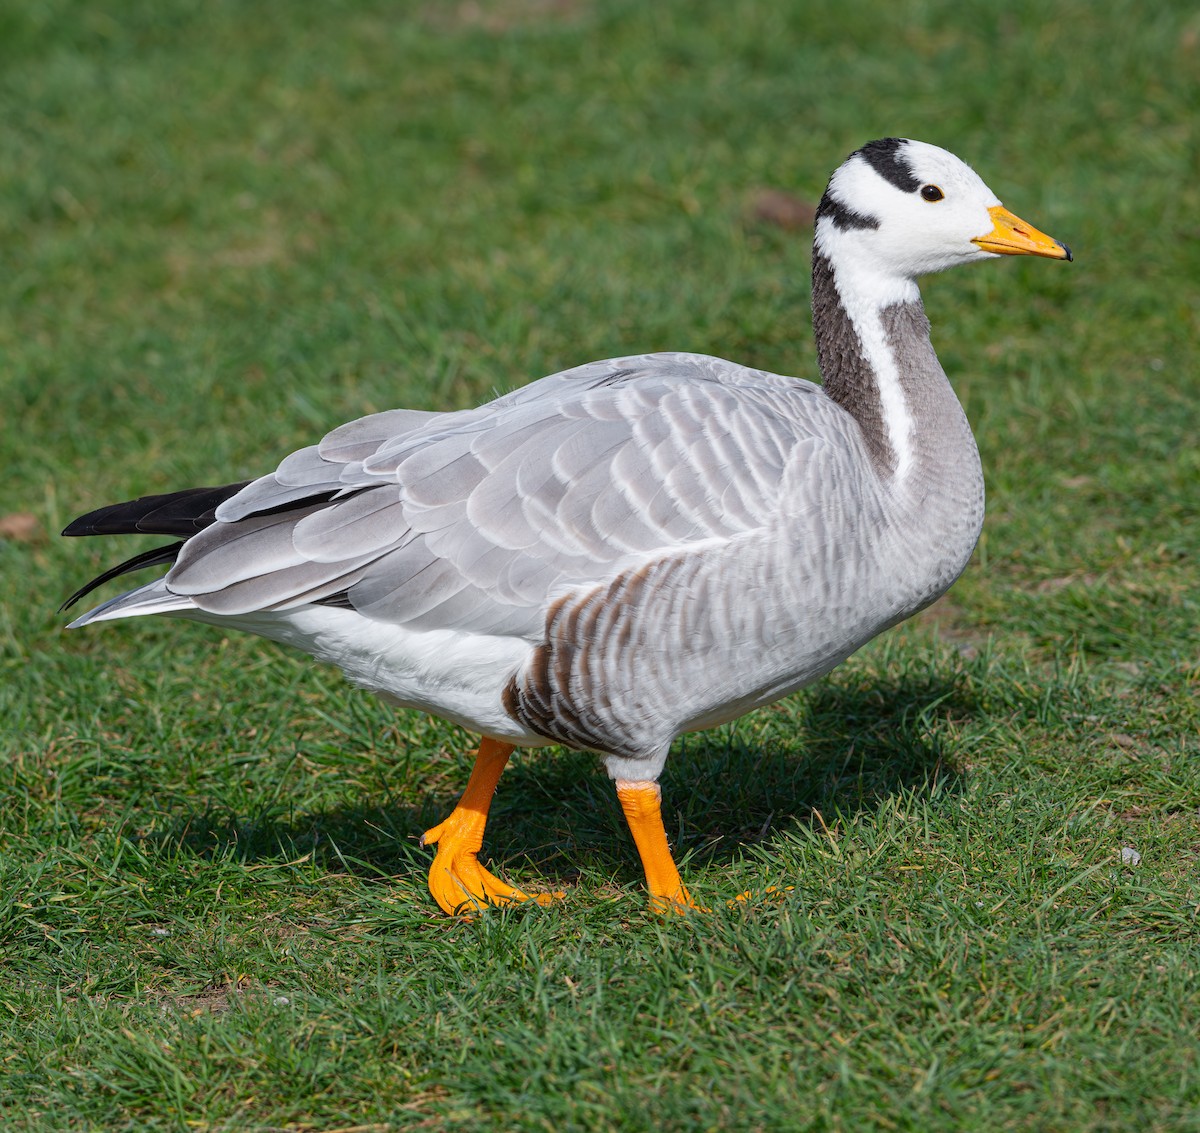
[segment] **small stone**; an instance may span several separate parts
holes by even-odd
[[[1137,850],[1131,847],[1123,847],[1121,850],[1121,859],[1123,864],[1132,866],[1136,866],[1140,863],[1142,856]]]
[[[778,189],[761,189],[751,198],[749,212],[754,220],[788,230],[807,230],[814,226],[816,207],[813,203]]]
[[[31,513],[19,512],[0,516],[0,539],[8,539],[16,542],[29,543],[39,541],[42,535],[42,528],[36,516]]]

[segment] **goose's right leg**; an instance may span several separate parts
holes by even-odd
[[[657,782],[645,780],[635,781],[617,779],[616,785],[617,794],[643,864],[652,910],[661,913],[686,913],[689,909],[706,910],[694,902],[682,882],[668,844],[661,814],[661,790]]]

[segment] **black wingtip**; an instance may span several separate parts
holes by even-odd
[[[89,522],[96,513],[89,513],[71,521],[61,532],[61,536],[71,537],[84,536],[97,533],[90,527]]]
[[[243,488],[249,481],[220,486],[194,488],[163,494],[149,495],[103,507],[76,518],[61,533],[66,537],[139,533],[168,535],[188,537],[214,523],[216,508]]]
[[[59,608],[60,613],[68,609],[105,583],[123,574],[149,567],[174,562],[185,543],[181,541],[143,552],[107,570],[87,583],[68,598]],[[75,534],[90,534],[86,531]],[[69,530],[63,534],[70,534]]]

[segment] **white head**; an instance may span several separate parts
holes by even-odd
[[[918,276],[1001,254],[1032,254],[1070,260],[1070,250],[1004,210],[998,199],[971,167],[947,151],[920,141],[890,138],[870,143],[853,153],[833,174],[817,212],[815,248],[832,262],[839,276],[847,273],[859,279],[873,275],[878,285],[890,280],[891,288],[901,292]]]

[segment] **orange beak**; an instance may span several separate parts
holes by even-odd
[[[1034,228],[998,204],[988,210],[994,224],[993,231],[986,235],[974,238],[972,242],[988,252],[1006,255],[1031,255],[1071,261],[1073,257],[1069,247]]]

